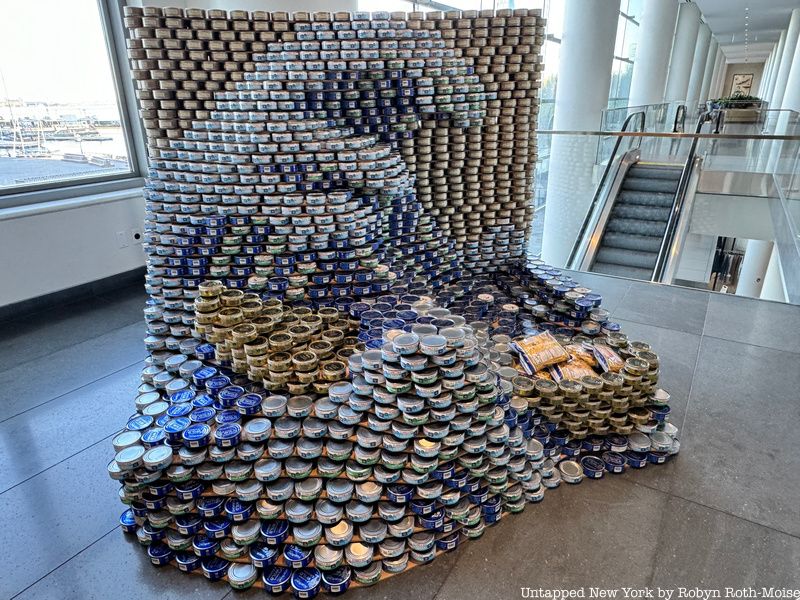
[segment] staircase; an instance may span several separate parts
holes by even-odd
[[[682,165],[666,165],[638,162],[628,170],[607,222],[591,271],[606,274],[650,281],[653,273],[682,170]]]

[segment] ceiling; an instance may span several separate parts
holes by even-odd
[[[763,62],[768,56],[774,45],[778,41],[781,30],[787,28],[792,10],[800,7],[800,0],[694,0],[703,15],[705,21],[713,33],[729,63],[750,62]],[[747,49],[745,49],[745,23],[748,23],[747,32]],[[749,15],[747,21],[744,15]]]

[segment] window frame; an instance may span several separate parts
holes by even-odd
[[[143,186],[147,162],[147,155],[144,133],[138,110],[135,87],[131,74],[127,55],[126,34],[123,18],[123,7],[126,0],[97,0],[103,34],[115,89],[115,95],[120,114],[120,120],[127,149],[130,168],[130,172],[76,178],[11,187],[0,190],[0,210],[16,207],[96,195],[128,189],[132,190]]]

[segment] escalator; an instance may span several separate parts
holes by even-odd
[[[616,197],[593,262],[589,269],[594,272],[637,279],[650,280],[656,265],[664,234],[680,179],[683,166],[655,164],[639,161],[630,167],[623,180],[621,188]]]
[[[643,158],[640,144],[623,152],[620,146],[623,138],[618,137],[570,257],[568,266],[573,269],[649,281],[662,281],[671,276],[688,224],[687,214],[690,210],[693,187],[689,182],[696,181],[695,169],[699,161],[695,156],[697,138],[693,140],[686,155],[679,158],[680,162],[664,162],[655,157]],[[697,124],[698,134],[709,116],[704,113]],[[630,115],[622,129],[635,117],[635,113]]]

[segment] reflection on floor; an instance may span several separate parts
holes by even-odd
[[[520,598],[520,588],[633,587],[637,586],[722,588],[766,585],[795,587],[800,554],[800,476],[797,391],[800,387],[800,307],[796,307],[589,274],[577,274],[579,281],[603,293],[604,303],[632,338],[649,340],[662,359],[663,381],[673,397],[673,420],[682,430],[682,454],[668,465],[549,491],[544,501],[486,531],[482,539],[377,587],[349,593],[348,598],[433,599],[454,600],[479,594],[486,598]],[[226,584],[217,584],[170,569],[157,570],[118,528],[117,484],[107,476],[106,465],[113,455],[110,438],[133,410],[133,394],[144,357],[142,311],[145,294],[138,286],[79,306],[68,306],[2,324],[0,336],[0,509],[6,526],[0,528],[1,598],[241,598],[262,598],[263,592],[233,593]]]

